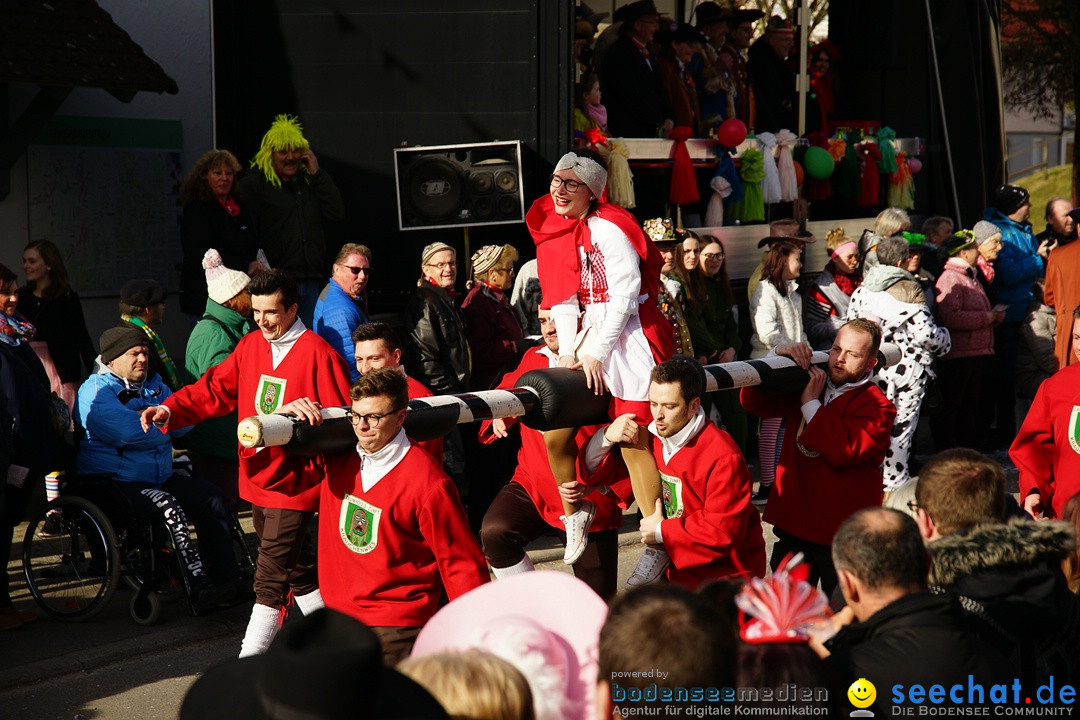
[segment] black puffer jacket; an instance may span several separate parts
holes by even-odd
[[[1076,543],[1072,532],[1066,523],[1019,520],[1005,524],[984,525],[933,541],[928,546],[933,558],[930,583],[959,595],[970,625],[985,640],[1000,650],[1016,668],[1022,683],[1045,682],[1052,673],[1056,682],[1080,683],[1080,600],[1069,591],[1061,567],[1061,560]]]
[[[436,394],[454,394],[468,392],[470,358],[464,322],[449,292],[424,279],[406,307],[406,324],[410,338],[405,348],[405,363],[408,374],[424,383]]]
[[[894,685],[902,685],[904,699],[912,685],[919,684],[925,689],[937,684],[947,688],[958,683],[967,688],[968,675],[988,689],[996,682],[1004,682],[1009,672],[1004,660],[967,628],[957,599],[951,596],[920,592],[905,596],[889,604],[864,621],[854,623],[843,628],[825,644],[831,653],[827,662],[836,675],[838,693],[846,693],[851,683],[860,678],[868,679],[876,688],[877,698],[872,707],[878,718],[892,715],[892,705],[914,706],[911,702],[894,702]],[[947,699],[942,705],[953,706]]]

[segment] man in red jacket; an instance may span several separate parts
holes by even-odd
[[[145,432],[151,423],[163,429],[184,427],[237,410],[240,417],[268,414],[292,414],[315,425],[322,423],[320,407],[339,407],[347,404],[348,372],[340,355],[298,318],[298,286],[286,272],[275,269],[258,274],[249,285],[254,319],[261,332],[247,334],[223,362],[207,371],[198,381],[173,394],[162,405],[146,408],[140,417]],[[321,457],[292,454],[279,447],[239,448],[239,495],[252,504],[252,519],[259,541],[254,588],[256,599],[239,655],[244,657],[264,652],[280,627],[282,610],[291,592],[304,615],[323,607],[315,565],[315,552],[309,534],[318,503],[319,485],[324,475]]]
[[[565,533],[565,527],[560,518],[563,512],[561,495],[551,471],[543,432],[520,425],[521,447],[518,453],[518,464],[511,481],[500,490],[484,516],[481,531],[484,553],[496,578],[500,579],[532,570],[533,565],[524,548],[529,542],[553,529]],[[589,528],[585,552],[571,565],[575,575],[606,600],[616,594],[618,566],[618,530],[622,524],[622,509],[619,505],[620,499],[614,492],[597,492],[581,483],[580,478],[563,486],[563,491],[580,500],[587,494],[596,507],[596,514]],[[559,341],[550,310],[538,309],[540,326],[545,345],[525,353],[517,369],[505,375],[498,388],[515,387],[520,377],[532,370],[557,366]],[[516,417],[483,421],[480,431],[480,440],[487,445],[507,436],[509,429],[519,422]],[[597,430],[597,426],[578,428],[575,441],[580,449]],[[629,495],[629,478],[623,466],[623,492]]]
[[[768,395],[750,386],[741,389],[740,401],[747,411],[760,417],[784,417],[788,423],[777,469],[776,484],[764,512],[764,520],[773,524],[778,539],[771,554],[773,571],[788,553],[803,552],[811,567],[809,581],[815,585],[820,577],[823,591],[829,596],[838,583],[831,556],[831,539],[842,522],[857,510],[882,504],[882,466],[889,444],[896,408],[870,380],[881,339],[881,327],[866,319],[853,319],[839,329],[829,353],[828,373],[810,365],[812,349],[804,343],[780,344],[773,353],[788,356],[809,372],[810,380],[799,395]]]
[[[658,499],[654,508],[644,508],[640,526],[642,542],[649,546],[662,546],[671,560],[665,574],[669,581],[694,590],[709,581],[726,577],[762,577],[765,573],[765,546],[758,512],[751,503],[752,482],[745,460],[731,436],[714,425],[705,415],[700,406],[705,381],[701,368],[688,359],[675,358],[656,365],[650,376],[649,401],[653,422],[647,427],[652,452],[660,472],[662,500]],[[616,443],[635,442],[639,428],[632,413],[623,414],[590,440],[584,455],[585,470],[603,469],[613,456],[607,452]]]
[[[408,439],[402,427],[408,410],[408,388],[404,376],[395,369],[383,368],[364,373],[352,386],[350,419],[359,442],[354,450],[327,456],[327,477],[322,486],[319,510],[319,562],[322,590],[327,606],[356,618],[372,628],[381,640],[385,662],[390,666],[407,657],[423,625],[435,614],[444,588],[450,601],[489,580],[486,563],[469,527],[457,490],[440,465]]]
[[[1032,405],[1009,451],[1009,455],[1019,470],[1019,487],[1024,509],[1035,518],[1062,518],[1065,505],[1072,496],[1080,491],[1080,363],[1080,306],[1072,312],[1071,341],[1074,363],[1064,367],[1040,385]]]

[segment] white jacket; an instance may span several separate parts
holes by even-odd
[[[802,299],[797,290],[796,280],[787,281],[787,295],[782,295],[770,281],[762,280],[756,287],[750,299],[750,310],[754,331],[751,341],[751,359],[763,358],[773,348],[782,343],[806,342],[807,338],[803,328],[802,307]]]

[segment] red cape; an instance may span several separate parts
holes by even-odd
[[[591,236],[586,219],[570,219],[556,214],[551,194],[546,194],[533,202],[526,216],[526,223],[536,245],[538,272],[542,295],[541,308],[550,309],[552,305],[577,294],[580,284],[580,265],[578,259],[577,246],[582,245],[588,253],[592,248]],[[674,339],[672,327],[660,311],[657,302],[663,259],[655,245],[645,235],[638,220],[625,209],[611,203],[601,203],[588,217],[597,217],[613,223],[623,232],[641,259],[641,292],[650,298],[640,306],[639,313],[642,326],[657,362],[670,358],[674,351]]]

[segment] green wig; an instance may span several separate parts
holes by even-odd
[[[305,151],[309,148],[309,144],[302,132],[302,127],[297,117],[283,114],[277,116],[269,129],[262,139],[260,149],[252,161],[250,166],[260,168],[268,182],[275,187],[281,187],[281,180],[273,168],[272,157],[272,152],[293,149]],[[306,166],[301,165],[301,172],[306,172]]]

